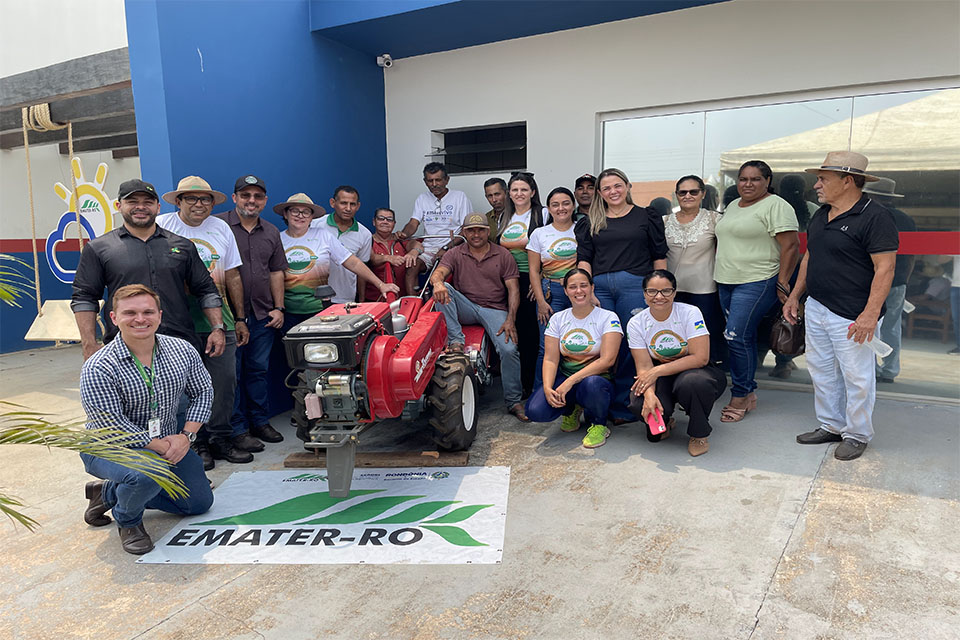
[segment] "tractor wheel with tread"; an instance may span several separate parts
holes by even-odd
[[[427,392],[427,401],[432,411],[429,422],[434,431],[434,440],[441,449],[452,451],[460,451],[468,449],[476,437],[478,416],[477,405],[477,381],[468,359],[462,355],[446,354],[437,361],[434,374]]]

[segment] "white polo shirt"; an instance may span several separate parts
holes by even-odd
[[[372,233],[355,219],[352,226],[346,231],[341,232],[334,219],[333,214],[328,214],[310,223],[312,228],[324,228],[341,242],[343,246],[365,263],[370,259],[372,243]],[[328,284],[335,289],[336,294],[332,301],[336,303],[356,302],[357,276],[341,264],[331,263]]]

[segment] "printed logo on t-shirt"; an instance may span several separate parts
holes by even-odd
[[[694,322],[694,329],[697,330],[705,330],[705,324],[703,320],[698,320]]]
[[[298,245],[286,249],[285,253],[288,264],[288,270],[294,274],[301,274],[309,272],[319,258],[307,247]]]
[[[687,352],[688,343],[676,333],[668,329],[664,329],[654,334],[650,341],[649,349],[660,361],[670,361],[685,356]]]
[[[560,341],[562,350],[572,355],[582,353],[591,349],[596,343],[591,334],[585,328],[574,328],[567,332]]]
[[[201,259],[208,270],[208,272],[213,273],[220,258],[215,249],[211,244],[200,238],[189,238],[193,242]]]
[[[550,255],[556,259],[560,260],[568,258],[575,257],[577,253],[577,245],[574,239],[563,237],[554,241],[547,250]]]
[[[612,319],[610,322],[610,327],[615,329],[621,332],[622,334],[622,328],[619,319]]]
[[[527,232],[527,225],[520,221],[516,221],[507,226],[501,237],[507,241],[516,240],[523,238]]]

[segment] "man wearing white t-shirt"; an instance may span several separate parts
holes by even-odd
[[[424,235],[439,235],[450,236],[458,231],[466,216],[473,212],[473,206],[469,199],[463,192],[448,189],[449,177],[443,163],[430,162],[423,169],[424,182],[429,192],[418,196],[410,219],[398,236],[402,241],[416,233],[422,222]],[[417,275],[427,270],[442,257],[446,250],[461,242],[452,238],[428,238],[423,241],[424,252],[419,256],[416,268],[408,269],[406,274],[408,291],[413,291],[417,283]]]
[[[186,238],[192,241],[218,289],[223,302],[221,310],[226,347],[221,355],[213,357],[206,353],[201,354],[204,365],[211,377],[214,390],[214,397],[210,419],[199,432],[193,446],[203,462],[205,470],[214,468],[214,459],[224,459],[233,463],[247,463],[253,461],[253,455],[235,447],[231,440],[232,430],[230,420],[233,409],[236,384],[236,349],[247,342],[249,334],[244,317],[234,317],[227,295],[239,313],[243,313],[243,288],[238,268],[242,263],[233,233],[224,221],[211,216],[213,206],[227,200],[223,193],[212,190],[209,184],[200,177],[189,176],[180,180],[176,190],[163,194],[163,200],[178,207],[178,211],[157,216],[156,224],[166,230]],[[196,331],[204,343],[212,328],[193,296],[187,300]]]
[[[337,238],[347,249],[364,263],[369,262],[372,243],[372,233],[354,218],[360,206],[359,193],[354,187],[347,185],[337,187],[329,202],[334,212],[312,221],[311,227],[325,228]],[[328,283],[337,292],[332,301],[336,303],[345,303],[363,299],[359,287],[363,287],[363,282],[358,283],[357,275],[341,264],[331,263]]]

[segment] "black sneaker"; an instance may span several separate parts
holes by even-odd
[[[842,437],[838,434],[833,433],[821,428],[817,428],[816,430],[798,435],[796,438],[797,443],[802,444],[819,444],[842,441]]]
[[[214,458],[211,455],[207,442],[198,440],[191,445],[191,447],[201,459],[203,463],[203,467],[205,471],[212,470],[215,466]]]
[[[283,436],[269,424],[265,424],[250,428],[250,434],[260,440],[270,443],[278,443],[283,441]]]
[[[232,441],[218,438],[212,438],[209,444],[209,451],[213,459],[224,460],[231,463],[240,464],[252,462],[254,458],[253,453],[237,448]]]
[[[844,438],[842,443],[835,449],[834,457],[839,460],[848,461],[860,457],[868,446],[867,442],[861,442],[852,438]]]
[[[264,450],[264,444],[256,438],[252,436],[247,431],[239,435],[231,437],[232,444],[238,449],[243,451],[256,453]]]

